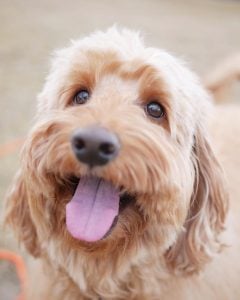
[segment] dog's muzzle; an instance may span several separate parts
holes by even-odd
[[[73,151],[75,155],[79,161],[88,165],[91,167],[104,165],[108,163],[114,159],[118,155],[120,148],[120,144],[117,136],[113,133],[104,128],[100,127],[86,127],[88,128],[77,129],[73,134],[71,139],[71,143]]]

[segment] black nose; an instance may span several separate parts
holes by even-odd
[[[117,155],[119,151],[120,147],[119,141],[116,135],[103,128],[99,127],[88,127],[90,128],[79,129],[74,132],[71,141],[73,150],[78,160],[84,163],[89,165],[90,167],[104,165],[114,159]]]

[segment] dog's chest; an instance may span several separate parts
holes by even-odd
[[[159,259],[157,260],[145,255],[140,255],[132,260],[127,260],[124,262],[116,269],[112,268],[111,263],[107,261],[101,264],[97,264],[92,262],[85,263],[79,262],[80,266],[74,265],[68,271],[81,292],[86,295],[90,295],[91,299],[101,300],[108,299],[151,299],[156,299],[159,297],[161,290],[161,283],[168,277]]]

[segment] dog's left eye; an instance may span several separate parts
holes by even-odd
[[[86,103],[86,102],[90,97],[90,93],[86,90],[82,90],[80,91],[74,96],[73,103],[76,104],[82,104]]]
[[[162,118],[164,116],[165,112],[163,106],[157,102],[151,102],[146,105],[146,110],[147,114],[154,118]]]

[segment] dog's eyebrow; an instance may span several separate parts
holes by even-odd
[[[158,72],[152,65],[148,64],[139,58],[131,59],[122,59],[116,52],[112,51],[101,51],[87,50],[85,53],[86,59],[85,66],[85,70],[88,70],[89,73],[95,73],[95,76],[102,76],[108,74],[116,74],[120,76],[120,77],[124,79],[137,80],[144,76],[144,77],[155,76]]]
[[[123,63],[119,71],[120,75],[125,79],[132,79],[137,80],[143,77],[146,79],[148,77],[152,77],[156,75],[157,71],[151,66],[147,64],[143,64],[141,61],[137,60],[131,60],[133,61]]]

